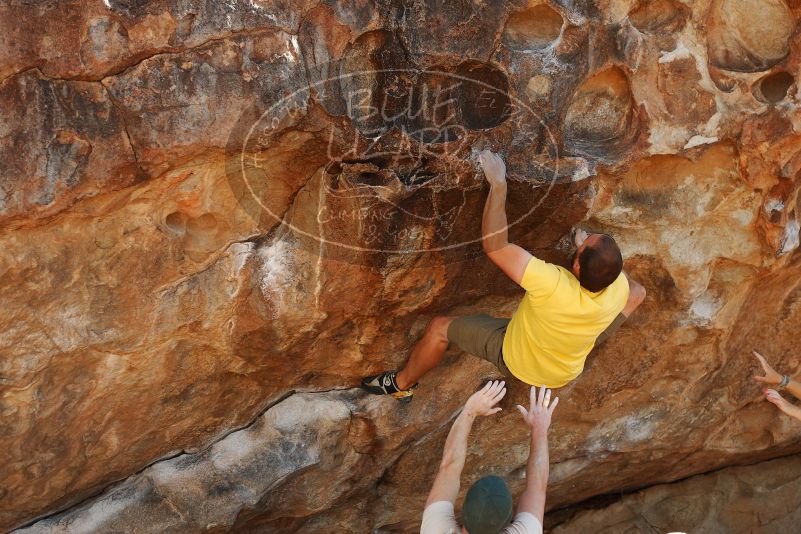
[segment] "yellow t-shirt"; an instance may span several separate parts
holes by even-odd
[[[520,285],[527,291],[507,327],[503,345],[503,358],[508,368],[515,377],[529,384],[556,388],[567,384],[582,372],[585,361],[597,338],[624,308],[629,295],[628,281],[623,273],[608,287],[598,292],[591,292],[582,287],[573,274],[566,269],[543,261],[535,257],[528,263]]]

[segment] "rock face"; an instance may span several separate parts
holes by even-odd
[[[769,460],[801,452],[801,426],[779,415],[749,380],[756,369],[750,351],[758,348],[784,373],[799,373],[798,326],[801,316],[801,113],[798,109],[801,5],[783,0],[438,2],[418,0],[39,2],[12,0],[0,6],[0,407],[0,529],[40,532],[415,532],[451,419],[468,394],[495,372],[487,363],[456,353],[424,379],[411,405],[366,396],[356,388],[361,376],[401,364],[430,317],[444,313],[512,313],[522,293],[482,255],[478,239],[486,188],[475,159],[476,148],[499,149],[508,163],[510,238],[551,262],[565,261],[569,230],[578,222],[614,234],[623,248],[627,270],[649,290],[645,304],[609,342],[595,351],[581,377],[563,389],[551,436],[550,510],[581,509],[586,499],[650,487],[611,506],[560,522],[560,533],[638,524],[637,513],[659,528],[685,505],[673,488],[717,495],[682,528],[728,525],[778,492],[789,506],[795,481],[769,488],[759,472],[782,474],[798,467],[790,460]],[[474,429],[462,486],[492,472],[522,491],[527,434],[512,406],[526,397],[525,386],[514,384],[501,413]],[[764,532],[783,532],[796,513],[776,511]]]
[[[789,39],[795,28],[796,22],[788,5],[782,0],[715,0],[708,16],[708,41],[710,64],[728,70],[744,72],[762,71],[774,65],[789,53]]]
[[[551,530],[555,534],[578,532],[591,532],[601,534],[621,533],[664,532],[672,531],[716,533],[795,532],[801,519],[801,481],[799,475],[801,460],[798,455],[745,467],[732,467],[667,485],[657,485],[622,498],[617,502],[605,508],[581,513]]]

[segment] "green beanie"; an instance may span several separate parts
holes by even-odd
[[[482,478],[475,482],[468,491],[465,497],[461,514],[463,526],[469,534],[498,534],[511,521],[513,510],[513,504],[512,497],[504,480],[500,477],[491,475]]]

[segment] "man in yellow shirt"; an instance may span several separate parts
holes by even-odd
[[[363,387],[374,394],[387,394],[404,401],[411,400],[418,379],[440,362],[451,341],[467,352],[492,362],[506,376],[516,378],[528,384],[556,388],[566,385],[581,373],[587,356],[597,342],[609,336],[645,299],[645,289],[624,274],[622,255],[613,238],[604,234],[587,235],[579,230],[576,235],[577,250],[569,270],[540,260],[519,246],[509,243],[506,213],[506,168],[500,157],[485,149],[478,157],[490,187],[482,219],[482,245],[489,258],[508,276],[527,291],[511,320],[482,314],[457,317],[436,317],[430,322],[403,369],[366,377],[362,382]]]

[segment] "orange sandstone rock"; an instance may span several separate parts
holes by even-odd
[[[44,532],[332,532],[415,532],[454,411],[493,370],[484,362],[455,352],[425,379],[410,406],[355,390],[361,376],[401,365],[428,320],[437,314],[512,313],[521,294],[480,252],[480,222],[486,187],[475,160],[476,149],[493,148],[508,162],[510,239],[550,261],[565,262],[570,227],[582,223],[612,233],[622,246],[628,271],[649,291],[644,305],[613,338],[591,356],[580,379],[562,389],[551,435],[550,509],[579,508],[585,499],[652,486],[654,496],[669,491],[657,485],[743,463],[754,463],[801,451],[801,429],[760,399],[750,350],[759,348],[781,372],[798,374],[801,154],[798,135],[799,7],[794,3],[703,0],[698,2],[454,2],[374,0],[183,2],[64,2],[53,6],[13,0],[0,8],[0,327],[0,528]],[[462,486],[489,473],[501,474],[520,493],[528,449],[525,429],[512,407],[527,396],[526,387],[514,383],[500,415],[476,423]],[[603,526],[623,512],[615,507],[561,524]],[[669,498],[659,517],[668,517],[682,501]],[[653,497],[637,497],[649,511]]]

